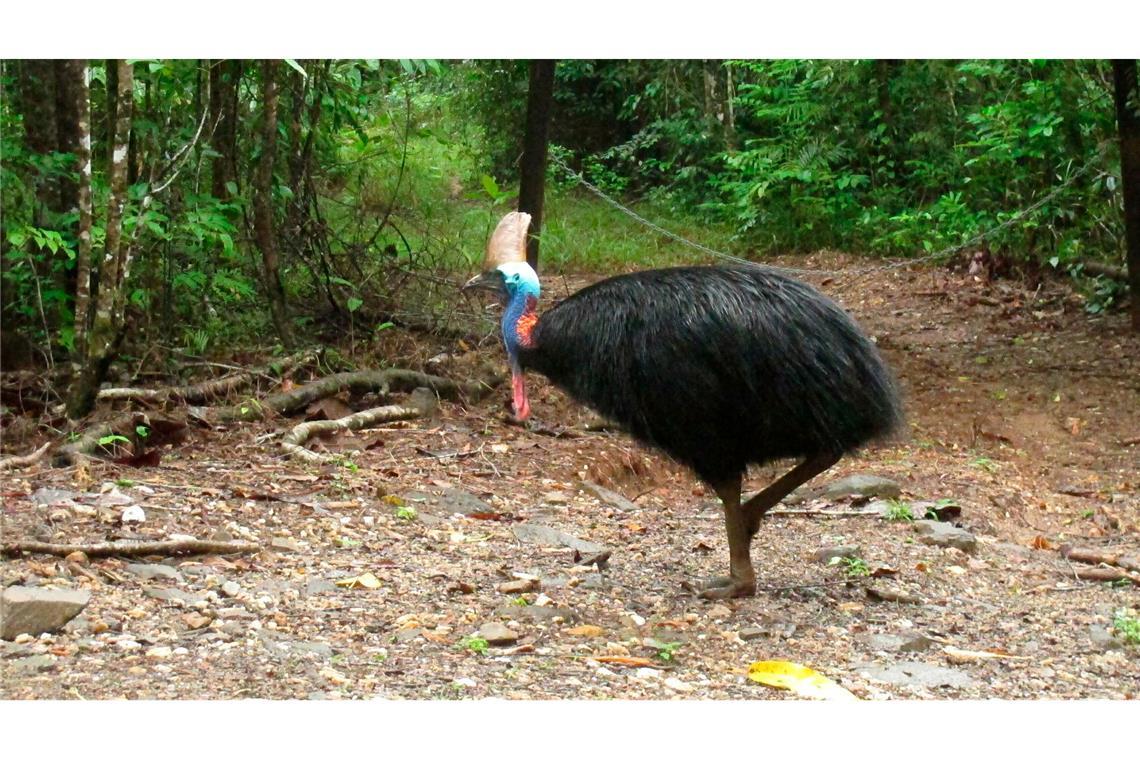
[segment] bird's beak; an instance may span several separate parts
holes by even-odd
[[[503,278],[500,272],[494,270],[490,270],[477,275],[469,280],[462,286],[461,291],[466,292],[472,290],[485,290],[493,292],[501,296],[505,294],[505,287]]]

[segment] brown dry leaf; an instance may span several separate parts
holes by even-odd
[[[582,625],[568,629],[565,631],[568,635],[590,637],[596,637],[604,635],[604,629],[595,625]]]
[[[203,628],[207,626],[212,622],[212,618],[196,612],[193,612],[182,615],[181,619],[190,629],[195,630]]]
[[[1008,659],[1025,660],[1029,657],[1018,656],[1002,653],[998,650],[994,651],[989,650],[977,651],[960,649],[946,644],[942,649],[944,653],[951,662],[960,663],[965,663],[991,659]]]
[[[623,667],[649,667],[654,668],[660,666],[647,658],[638,657],[616,656],[594,656],[590,658],[598,662]]]
[[[887,566],[880,566],[872,570],[870,574],[871,576],[876,578],[893,576],[898,574],[898,570]]]
[[[1038,535],[1033,539],[1032,546],[1033,548],[1039,550],[1051,550],[1056,548],[1056,544],[1051,541],[1043,535]]]
[[[340,587],[352,589],[363,588],[374,590],[381,588],[381,581],[369,572],[364,573],[364,574],[350,578],[337,580],[335,584]]]

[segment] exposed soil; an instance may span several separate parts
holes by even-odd
[[[1140,342],[1121,313],[1091,318],[1065,284],[988,283],[942,270],[888,270],[872,275],[836,277],[822,285],[873,334],[906,390],[910,437],[842,460],[820,483],[858,472],[894,479],[907,502],[951,500],[962,510],[954,521],[978,538],[974,553],[922,543],[911,522],[870,515],[825,516],[818,511],[858,512],[860,504],[809,499],[767,519],[752,549],[762,588],[754,598],[712,603],[695,597],[684,585],[726,571],[727,547],[716,497],[675,464],[616,433],[588,430],[592,415],[537,378],[531,382],[533,416],[547,427],[537,432],[504,423],[505,388],[475,407],[444,402],[436,416],[324,441],[324,449],[351,452],[353,465],[311,466],[281,457],[273,439],[294,423],[282,420],[216,430],[196,428],[154,468],[96,463],[53,469],[47,462],[3,475],[3,538],[90,543],[126,531],[151,539],[174,534],[259,541],[259,554],[148,560],[94,559],[84,566],[41,554],[6,559],[0,567],[2,583],[88,588],[91,604],[61,632],[0,644],[1,698],[400,698],[781,699],[795,696],[752,683],[745,675],[752,661],[785,659],[812,667],[862,698],[1135,698],[1140,692],[1140,648],[1111,633],[1116,612],[1140,607],[1140,586],[1080,581],[1058,550],[1063,544],[1140,553]],[[147,521],[131,529],[116,526],[122,507],[111,497],[79,509],[36,505],[30,495],[45,486],[85,494],[114,489],[144,509]],[[597,547],[527,542],[514,530],[541,524],[612,552],[603,569],[574,564]],[[461,378],[481,361],[503,362],[499,347],[488,340],[478,349],[419,343],[420,356],[458,350],[450,373]],[[855,544],[872,578],[812,559],[818,548]],[[502,622],[519,637],[508,646],[485,646],[475,633],[488,622]],[[788,260],[789,265],[830,268],[857,266],[840,255]],[[632,500],[634,508],[583,487],[586,479]],[[379,588],[350,588],[336,583],[369,572]],[[28,452],[39,442],[14,439],[9,425],[5,451]],[[498,589],[520,577],[540,584],[519,594]],[[782,468],[752,472],[748,486],[756,490]],[[869,588],[910,598],[910,602],[882,601]],[[164,564],[177,573],[127,567],[131,564]]]

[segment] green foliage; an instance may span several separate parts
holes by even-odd
[[[1123,609],[1117,611],[1116,615],[1113,622],[1113,628],[1122,639],[1128,644],[1134,646],[1140,646],[1140,617],[1136,613]]]
[[[408,505],[401,505],[396,507],[395,513],[397,518],[403,520],[414,520],[418,514],[415,508]]]
[[[842,566],[845,575],[850,578],[865,577],[871,575],[871,570],[869,566],[862,558],[856,557],[834,557],[830,560],[829,565],[838,566]]]
[[[887,499],[887,509],[884,514],[885,519],[893,521],[913,521],[915,518],[910,504],[906,502],[895,499]]]
[[[671,663],[675,661],[678,650],[684,645],[680,642],[666,642],[653,639],[649,639],[645,642],[655,650],[655,657],[667,663]]]
[[[458,643],[458,647],[476,654],[485,654],[489,648],[489,644],[486,639],[476,636],[470,636],[464,638]]]

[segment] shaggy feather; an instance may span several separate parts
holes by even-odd
[[[759,267],[679,267],[612,277],[578,292],[542,315],[533,329],[531,346],[517,346],[520,367],[544,374],[573,397],[622,424],[638,439],[660,448],[695,471],[706,482],[717,483],[743,473],[749,463],[763,463],[783,457],[809,457],[821,453],[844,453],[896,430],[903,420],[897,386],[874,346],[839,306],[810,286]]]

